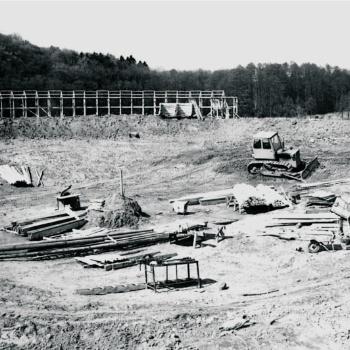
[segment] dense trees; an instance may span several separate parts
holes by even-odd
[[[350,104],[350,71],[330,66],[322,67],[309,63],[299,65],[293,62],[281,64],[275,63],[241,66],[229,70],[207,71],[203,70],[189,71],[179,71],[173,70],[161,72],[149,69],[146,62],[138,61],[131,55],[125,58],[121,55],[118,59],[112,55],[104,55],[100,53],[80,53],[70,50],[63,50],[55,47],[40,48],[24,40],[17,35],[8,36],[0,34],[0,90],[225,90],[227,96],[237,96],[239,100],[239,115],[261,117],[270,116],[293,116],[318,113],[322,114],[337,111],[349,114]]]

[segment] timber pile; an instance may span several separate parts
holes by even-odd
[[[228,189],[220,190],[216,191],[212,191],[203,193],[198,193],[178,198],[179,199],[172,199],[171,198],[170,203],[172,203],[176,201],[184,201],[188,202],[188,205],[208,204],[212,204],[225,203],[228,196],[232,196],[233,192],[233,191],[232,187]]]
[[[341,179],[328,181],[309,183],[297,184],[299,185],[294,186],[294,190],[302,192],[303,191],[309,191],[310,189],[314,189],[328,187],[338,184],[340,184],[350,182],[350,178],[344,178],[346,179]]]
[[[58,239],[39,242],[16,244],[9,244],[0,246],[0,260],[19,260],[17,259],[34,260],[53,259],[57,258],[98,253],[109,250],[128,249],[135,247],[148,245],[156,243],[169,241],[169,237],[167,233],[157,233],[152,230],[123,231],[109,230],[108,233],[103,233],[73,238]]]
[[[107,228],[93,227],[85,229],[74,229],[70,232],[68,232],[61,234],[55,235],[48,237],[44,237],[45,240],[51,240],[49,241],[64,239],[77,238],[81,238],[93,236],[99,234],[106,234],[110,231]]]
[[[126,253],[116,254],[108,254],[87,256],[82,258],[79,257],[75,259],[84,265],[84,267],[95,267],[102,268],[106,271],[115,270],[133,266],[143,263],[148,263],[152,261],[161,261],[177,256],[177,253],[158,255],[161,252],[153,252],[151,253],[135,255],[127,255]]]
[[[335,194],[326,191],[321,190],[317,191],[316,191],[311,194],[307,196],[307,200],[306,205],[308,207],[314,207],[325,208],[332,207],[337,197]]]
[[[51,236],[63,233],[71,230],[75,228],[79,228],[83,226],[87,221],[84,219],[78,218],[71,216],[62,210],[61,212],[56,212],[44,217],[40,217],[28,219],[12,222],[11,225],[4,227],[5,231],[17,234],[26,237],[31,241],[44,239],[42,238],[46,237]]]
[[[326,213],[304,214],[301,213],[299,214],[277,216],[272,218],[273,222],[265,226],[266,227],[292,226],[297,226],[295,225],[304,226],[309,226],[315,224],[334,224],[338,223],[339,217],[332,213]]]

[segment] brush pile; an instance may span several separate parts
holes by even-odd
[[[244,184],[236,184],[233,188],[233,195],[239,206],[240,212],[243,208],[247,212],[251,209],[266,208],[264,209],[273,208],[281,208],[287,206],[285,198],[272,188],[261,184],[256,187],[250,185]]]

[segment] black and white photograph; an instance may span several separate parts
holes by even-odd
[[[350,1],[268,1],[132,0],[126,1],[0,0],[0,350],[350,350],[350,73]]]

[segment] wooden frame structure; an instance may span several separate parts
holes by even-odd
[[[190,258],[186,259],[164,261],[160,264],[144,263],[145,281],[146,289],[151,289],[157,292],[157,289],[164,288],[170,289],[175,288],[181,285],[188,285],[194,282],[197,284],[197,288],[201,288],[202,285],[199,272],[199,265],[197,260]],[[161,267],[166,267],[166,276],[165,281],[157,281],[155,269]],[[187,279],[178,279],[178,266],[182,265],[187,265]],[[169,280],[169,272],[168,267],[175,266],[175,280]],[[191,278],[190,273],[190,265],[194,264],[196,268],[197,276],[196,278]],[[148,277],[149,273],[151,276],[150,280]]]
[[[94,115],[100,116],[114,114],[119,115],[126,114],[159,115],[160,103],[175,103],[188,102],[195,100],[204,116],[213,114],[215,106],[214,101],[220,101],[230,112],[230,117],[234,117],[238,116],[238,101],[237,97],[228,97],[223,90],[207,91],[130,91],[123,90],[117,91],[107,91],[103,90],[93,91],[69,91],[52,90],[48,91],[0,91],[0,118],[8,118],[27,117],[34,116],[39,117],[43,116],[54,117]]]

